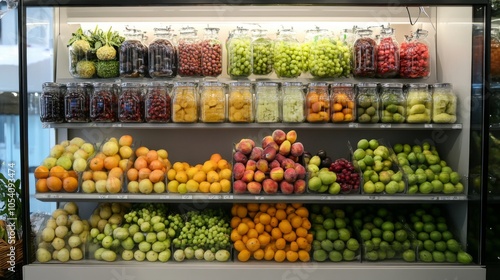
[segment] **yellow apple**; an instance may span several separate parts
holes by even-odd
[[[122,182],[119,178],[113,177],[109,177],[106,182],[106,188],[109,193],[117,193],[121,192],[122,188]]]
[[[88,159],[89,155],[87,152],[80,148],[81,149],[77,150],[74,154],[74,157],[75,159],[79,158]]]
[[[156,182],[153,186],[153,189],[155,193],[164,193],[166,189],[165,184],[163,181],[158,181],[160,182]]]
[[[105,143],[102,148],[102,152],[107,156],[112,156],[118,153],[119,149],[117,142],[109,141]]]
[[[127,185],[127,191],[130,193],[139,193],[139,183],[136,181],[130,181]]]
[[[76,158],[73,163],[73,170],[78,172],[82,172],[86,170],[87,166],[87,161],[83,158]]]
[[[69,152],[74,154],[80,147],[78,145],[74,144],[71,144],[64,149],[66,150],[64,151]]]
[[[107,180],[99,180],[95,182],[95,188],[98,193],[106,193],[107,191],[106,187],[107,183]]]
[[[70,140],[70,145],[73,144],[79,147],[81,147],[85,142],[86,141],[79,137],[74,137],[74,138]]]
[[[59,158],[65,151],[65,147],[59,144],[58,144],[54,146],[53,146],[50,151],[49,156],[55,158]]]
[[[121,146],[119,150],[120,155],[122,159],[128,159],[133,155],[133,151],[131,147],[129,146]]]
[[[152,192],[153,190],[153,183],[148,179],[144,179],[139,182],[139,191],[144,194],[148,194]]]
[[[82,184],[82,191],[85,193],[94,193],[96,190],[96,185],[94,181],[92,180],[85,180]]]

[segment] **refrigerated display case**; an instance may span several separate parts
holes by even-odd
[[[124,30],[127,25],[151,33],[156,26],[170,26],[176,31],[187,25],[199,29],[207,26],[220,28],[219,39],[224,42],[235,28],[254,26],[255,21],[266,30],[278,30],[292,25],[300,41],[306,31],[318,27],[339,32],[353,27],[372,28],[383,25],[396,29],[397,42],[404,42],[404,36],[426,29],[430,61],[430,77],[411,79],[392,78],[382,79],[343,77],[332,79],[319,79],[320,82],[342,82],[355,83],[368,82],[427,83],[451,83],[459,101],[456,122],[449,124],[423,123],[403,123],[399,124],[349,122],[337,124],[331,123],[220,123],[216,124],[196,123],[58,123],[43,123],[44,127],[56,133],[54,144],[75,137],[80,137],[91,143],[100,143],[110,138],[130,134],[143,146],[159,149],[167,147],[171,159],[192,163],[201,162],[213,153],[220,153],[224,159],[232,159],[232,145],[241,139],[248,138],[258,141],[276,129],[295,130],[308,151],[324,149],[339,157],[350,157],[347,142],[354,143],[361,139],[383,139],[391,144],[400,143],[420,144],[427,140],[435,145],[451,167],[463,175],[464,193],[449,195],[435,194],[373,195],[362,193],[354,195],[325,196],[321,194],[273,195],[232,194],[220,195],[189,194],[183,195],[168,193],[143,195],[124,192],[116,194],[76,193],[34,193],[35,199],[48,203],[75,202],[79,205],[82,217],[88,217],[99,202],[130,202],[165,203],[200,210],[213,206],[228,208],[232,203],[265,202],[287,202],[328,204],[333,206],[392,205],[403,209],[415,205],[427,204],[445,209],[462,246],[473,258],[473,263],[468,265],[445,263],[406,263],[397,261],[333,263],[305,262],[300,264],[253,261],[246,263],[235,260],[229,263],[187,262],[148,263],[119,261],[105,263],[88,258],[80,261],[42,263],[27,257],[23,270],[25,279],[71,277],[75,279],[110,279],[160,277],[167,274],[172,277],[196,277],[226,279],[238,277],[249,278],[327,278],[334,274],[339,279],[368,277],[376,279],[389,278],[422,279],[486,279],[485,248],[482,228],[485,192],[484,178],[484,137],[488,130],[484,125],[485,80],[484,59],[489,48],[483,35],[489,32],[488,16],[490,8],[487,1],[400,1],[396,4],[383,1],[310,1],[306,4],[295,1],[223,1],[215,3],[211,1],[144,1],[139,4],[120,1],[68,1],[61,3],[54,1],[39,2],[27,0],[20,5],[20,17],[28,10],[46,6],[54,8],[56,30],[54,38],[55,59],[54,66],[55,82],[61,83],[98,81],[138,83],[150,82],[150,78],[94,79],[76,79],[70,75],[67,42],[77,28],[92,29],[97,25],[103,29]],[[265,79],[276,82],[297,82],[308,83],[319,80],[305,73],[295,78],[283,78],[273,73]],[[235,79],[227,74],[227,58],[223,55],[223,73],[216,79],[227,84]],[[197,77],[165,79],[169,82],[203,82],[204,78]],[[259,78],[251,75],[237,80],[256,82]],[[33,255],[33,250],[28,243],[25,247],[26,256]],[[25,182],[34,176],[25,170],[23,176]],[[32,194],[25,186],[24,195],[27,201]],[[24,90],[30,77],[23,75]],[[36,145],[31,141],[25,149]],[[31,212],[27,202],[25,213]],[[29,133],[29,127],[24,123],[24,129]]]

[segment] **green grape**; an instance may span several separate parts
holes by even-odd
[[[235,77],[245,77],[249,76],[252,72],[251,62],[252,60],[251,46],[251,42],[250,38],[231,38],[227,46],[228,50],[228,75]]]
[[[252,62],[253,62],[252,68],[255,75],[266,75],[271,73],[273,69],[273,54],[272,49],[273,45],[271,40],[266,38],[260,38],[254,41],[253,40],[251,47],[253,58]]]
[[[290,78],[297,77],[301,75],[303,66],[302,51],[300,44],[296,42],[286,41],[278,41],[275,45],[273,50],[274,58],[274,69],[278,77],[286,77]]]

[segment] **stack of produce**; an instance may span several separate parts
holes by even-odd
[[[234,248],[238,252],[237,259],[243,263],[251,259],[281,262],[287,261],[292,262],[300,261],[307,262],[311,259],[309,253],[312,247],[313,235],[308,231],[312,228],[309,219],[309,211],[299,203],[289,204],[284,203],[268,204],[261,204],[250,203],[246,204],[234,204],[231,211],[232,216],[231,223],[232,230],[231,235],[231,239],[234,243]]]
[[[127,176],[128,182],[127,187],[127,191],[131,193],[139,193],[148,194],[153,192],[156,193],[162,193],[166,191],[165,174],[171,165],[168,159],[168,153],[165,149],[155,150],[151,150],[145,147],[139,147],[135,153],[137,157],[134,162],[133,166],[127,172]]]

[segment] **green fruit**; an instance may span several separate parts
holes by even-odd
[[[313,250],[319,250],[323,249],[321,247],[321,241],[315,240],[313,240],[312,245]]]
[[[370,251],[365,254],[365,258],[369,261],[377,261],[378,259],[378,255],[377,251]]]
[[[352,251],[357,251],[359,248],[359,244],[357,240],[353,238],[350,238],[346,243],[347,250],[348,249]]]
[[[419,252],[419,259],[423,262],[432,262],[433,258],[432,259],[432,255],[429,251],[423,250]]]
[[[333,245],[333,249],[340,252],[341,251],[345,248],[345,242],[339,239],[339,240],[334,241],[332,245]]]
[[[343,257],[342,253],[341,253],[338,251],[331,251],[330,253],[329,251],[328,257],[330,260],[330,261],[334,262],[338,262],[342,261]]]
[[[453,263],[455,263],[457,260],[457,254],[453,252],[447,250],[446,252],[445,250],[445,254],[446,262]]]
[[[396,154],[398,154],[402,152],[403,152],[403,145],[399,143],[397,145],[396,143],[393,147],[393,151],[394,150]]]
[[[308,184],[308,188],[313,191],[319,191],[322,185],[321,179],[318,177],[313,177],[309,179]]]
[[[394,239],[394,233],[391,231],[384,231],[382,235],[383,240],[387,241],[388,242],[392,242]]]
[[[471,255],[463,251],[459,251],[457,254],[457,258],[458,262],[464,264],[468,264],[472,263],[473,259]]]
[[[433,190],[433,185],[431,183],[427,182],[424,182],[420,184],[419,188],[419,192],[424,194],[428,194],[432,192]],[[421,174],[417,175],[418,176]],[[425,178],[425,175],[424,176]]]
[[[461,247],[461,245],[454,239],[450,239],[446,241],[447,247],[448,250],[452,252],[457,253],[460,251]]]
[[[418,240],[424,241],[430,239],[430,237],[428,233],[426,232],[419,232],[417,235]]]
[[[390,249],[391,249],[391,245],[390,247],[389,242],[384,240],[385,241],[381,241],[379,247],[379,251],[381,251],[385,252]]]
[[[362,240],[366,241],[371,239],[372,237],[371,231],[367,229],[364,229],[360,231],[360,236]]]
[[[318,230],[315,235],[315,239],[319,241],[322,241],[326,239],[326,230],[322,229],[320,230]]]
[[[394,194],[400,192],[400,186],[398,182],[394,181],[390,181],[385,187],[385,192],[388,194]],[[403,186],[403,191],[404,189],[404,185]],[[402,183],[404,184],[404,182]]]
[[[383,231],[378,228],[375,228],[371,230],[372,237],[382,237]]]
[[[399,229],[401,230],[397,230],[395,234],[395,239],[400,242],[403,242],[408,239],[408,237],[407,232],[403,229]]]
[[[327,252],[329,252],[333,250],[334,248],[335,247],[336,251],[337,250],[335,246],[333,242],[327,239],[322,241],[321,242],[321,248]],[[338,240],[334,242],[340,241]]]
[[[334,229],[329,229],[327,232],[327,239],[334,241],[338,239],[339,237],[338,231]]]
[[[440,223],[437,223],[436,227],[438,231],[442,233],[448,230],[447,224],[442,222],[438,222]]]
[[[374,139],[372,139],[369,141],[369,145],[370,149],[374,150],[378,148],[379,147],[379,143],[378,140]]]
[[[377,251],[378,255],[378,259],[381,260],[381,261],[386,259],[387,258],[387,254],[386,251],[379,250]]]
[[[356,255],[356,254],[353,250],[347,249],[345,249],[342,254],[344,260],[349,261],[351,261],[355,259]]]
[[[432,233],[431,232],[435,231],[436,227],[435,227],[434,223],[430,222],[425,222],[424,225],[423,230],[428,233]]]
[[[425,240],[423,243],[423,248],[428,251],[431,252],[433,252],[435,248],[435,244],[432,240],[428,239],[430,240]]]
[[[358,141],[357,146],[358,149],[366,150],[367,149],[370,147],[369,144],[368,140],[366,139],[362,139]]]
[[[372,241],[370,240],[368,240],[364,242],[364,245],[363,243],[366,252],[372,251],[376,248],[375,247]]]
[[[442,238],[442,233],[436,230],[430,233],[430,239],[436,242],[441,240]]]
[[[445,262],[446,258],[444,253],[440,251],[433,251],[432,253],[432,257],[435,262]]]
[[[446,230],[447,231],[443,231],[442,234],[442,238],[445,242],[446,241],[453,239],[453,235],[450,231]]]
[[[328,255],[324,250],[315,250],[313,253],[313,260],[321,262],[325,261],[327,259]]]
[[[400,252],[403,251],[403,244],[401,242],[397,241],[393,241],[391,245],[391,249],[396,252]]]
[[[365,150],[358,148],[358,149],[354,151],[353,156],[355,160],[360,160],[365,159],[363,158],[367,155],[366,154]],[[313,157],[314,159],[314,156]]]
[[[339,234],[339,239],[345,242],[346,242],[351,238],[351,234],[349,230],[345,228],[343,228],[338,230]]]
[[[439,241],[435,242],[435,249],[438,251],[443,252],[447,250],[447,246],[445,241]]]
[[[345,219],[341,218],[336,218],[335,221],[335,225],[337,229],[341,229],[346,228],[347,225]]]

